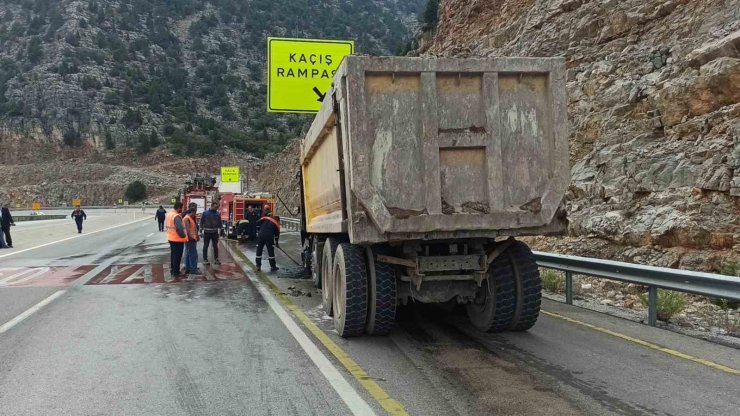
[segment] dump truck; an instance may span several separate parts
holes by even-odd
[[[397,306],[413,302],[463,305],[472,324],[478,329],[492,332],[529,330],[535,323],[540,311],[541,282],[536,261],[529,247],[515,237],[563,234],[568,226],[563,201],[570,179],[566,103],[565,66],[564,58],[496,58],[474,59],[347,56],[335,74],[334,82],[300,147],[303,257],[317,287],[322,289],[323,309],[333,317],[336,330],[344,337],[387,334],[393,329]]]

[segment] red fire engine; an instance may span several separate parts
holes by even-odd
[[[183,209],[186,210],[191,202],[197,204],[197,211],[196,218],[199,220],[202,213],[209,208],[210,204],[214,201],[218,202],[219,198],[218,190],[216,186],[216,178],[206,175],[194,175],[190,180],[186,182],[186,186],[183,192],[181,201],[183,204]]]
[[[231,193],[222,193],[220,203],[220,211],[224,232],[230,238],[237,238],[237,224],[240,220],[244,220],[248,207],[252,206],[260,217],[264,215],[267,210],[274,212],[275,208],[275,202],[271,195],[264,193],[243,195]]]

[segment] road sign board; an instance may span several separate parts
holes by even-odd
[[[269,37],[267,46],[268,52],[268,112],[307,113],[316,113],[320,108],[324,97],[331,87],[333,77],[343,58],[354,53],[354,41],[279,38]]]
[[[81,205],[81,199],[73,199],[72,201],[72,205],[75,206]]]
[[[240,181],[240,169],[237,165],[236,167],[221,167],[221,183],[234,183]]]
[[[172,204],[174,204],[178,201],[177,200],[176,198],[172,198],[171,201]]]
[[[35,202],[32,205],[32,210],[35,211],[40,211],[41,209],[41,203]]]
[[[124,203],[123,199],[118,199],[118,203],[119,205],[123,205],[123,201]]]

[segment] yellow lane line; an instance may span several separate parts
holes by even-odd
[[[240,257],[265,284],[269,287],[276,297],[306,328],[342,365],[390,416],[404,416],[409,414],[401,403],[394,399],[379,385],[373,380],[369,374],[323,331],[296,305],[261,271],[257,271],[255,266],[239,249],[229,251]]]
[[[680,358],[715,369],[729,374],[740,375],[740,370],[725,366],[720,364],[671,349],[620,333],[585,322],[581,321],[560,314],[541,310],[543,314],[569,322],[578,325],[631,342],[636,344]]]

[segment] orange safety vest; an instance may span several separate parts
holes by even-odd
[[[183,243],[188,241],[187,233],[185,237],[180,237],[177,232],[175,222],[175,217],[181,215],[173,210],[166,215],[165,222],[166,228],[168,241],[172,242]]]
[[[186,231],[186,235],[188,239],[187,241],[198,241],[196,223],[194,219],[187,214],[183,219],[183,224]],[[189,235],[194,235],[195,237],[194,239],[190,239]]]

